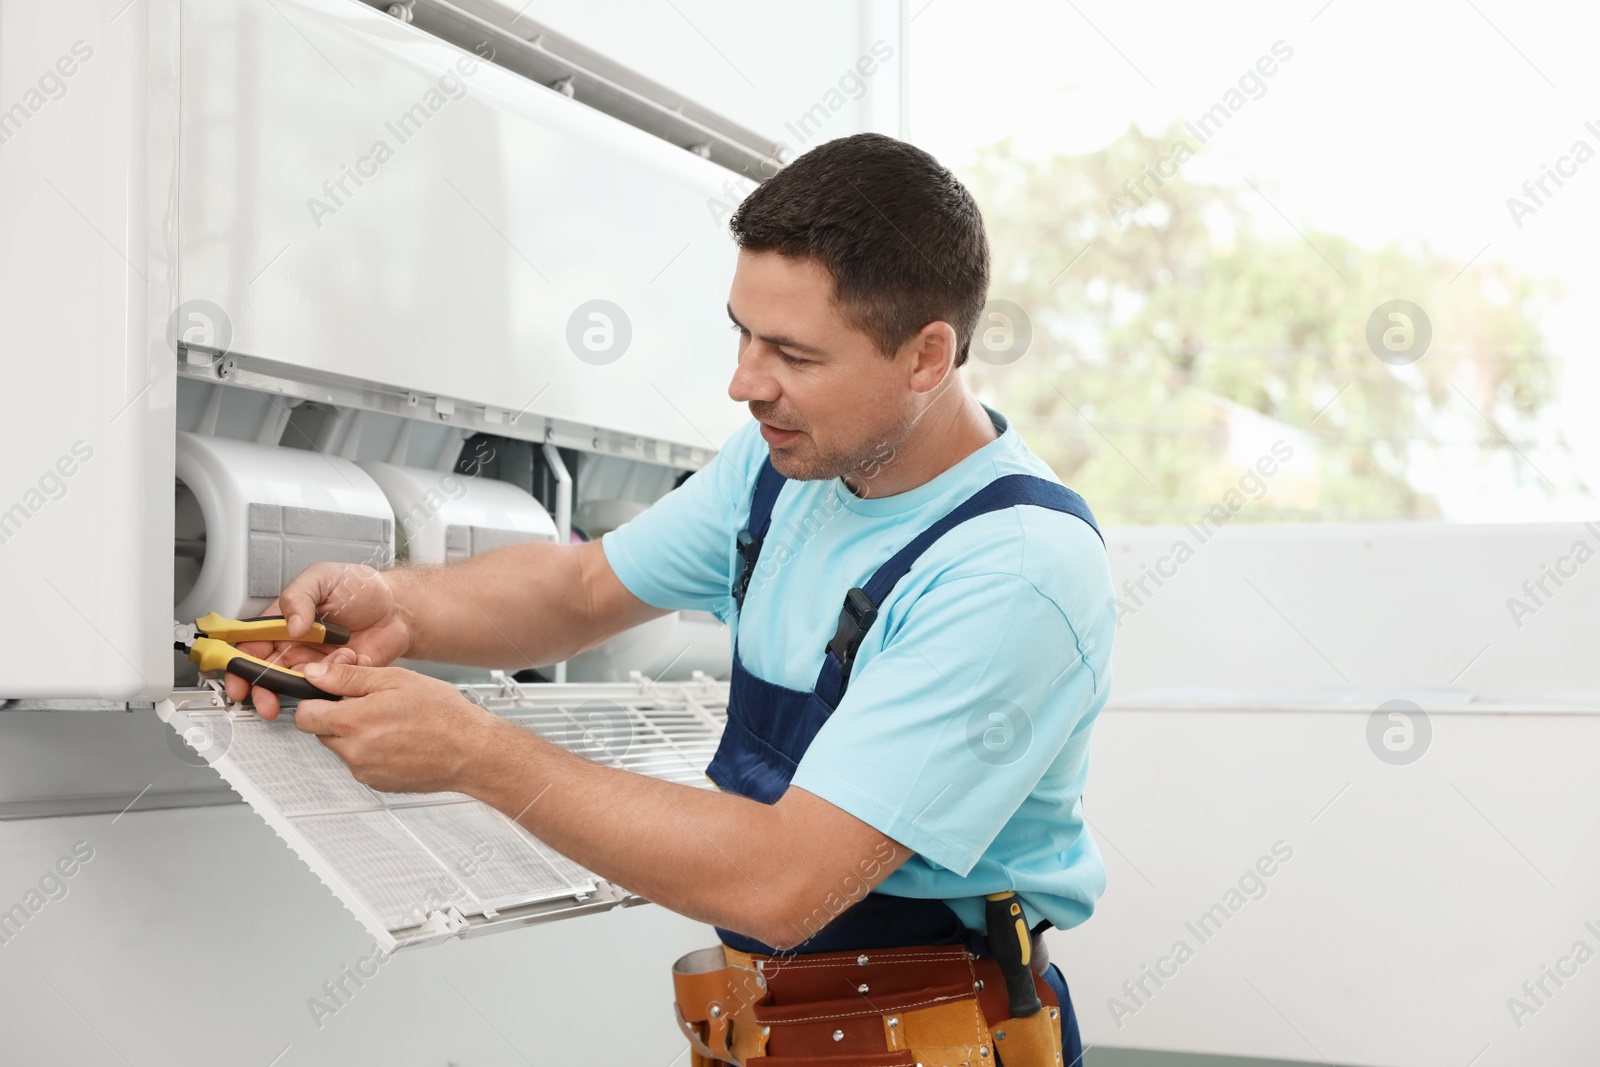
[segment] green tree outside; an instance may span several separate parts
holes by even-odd
[[[1417,457],[1432,449],[1436,462],[1480,464],[1529,482],[1544,482],[1530,458],[1539,416],[1558,391],[1558,368],[1536,322],[1556,289],[1496,263],[1458,263],[1413,243],[1368,250],[1337,234],[1308,229],[1298,236],[1256,188],[1202,184],[1179,172],[1158,186],[1145,169],[1173,171],[1194,142],[1177,126],[1155,138],[1133,128],[1100,152],[1039,162],[1020,157],[1004,142],[984,152],[964,178],[985,212],[994,258],[991,310],[975,338],[968,379],[980,396],[1012,418],[1031,446],[1111,524],[1190,522],[1225,499],[1251,498],[1233,516],[1238,522],[1439,518],[1439,502],[1414,483]],[[1375,308],[1398,298],[1419,304],[1432,324],[1432,340],[1423,357],[1408,365],[1393,365],[1375,356],[1366,336]],[[1273,473],[1239,492],[1243,472],[1278,439],[1294,454]],[[1017,330],[1029,328],[1033,337],[1018,358]]]

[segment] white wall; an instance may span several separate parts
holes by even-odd
[[[1085,810],[1108,862],[1110,887],[1096,915],[1079,930],[1052,935],[1052,955],[1069,974],[1087,1040],[1100,1044],[1396,1067],[1590,1065],[1600,1033],[1600,963],[1587,963],[1539,1005],[1521,987],[1583,943],[1600,952],[1600,787],[1592,766],[1600,744],[1600,709],[1588,646],[1600,575],[1582,567],[1518,629],[1504,602],[1582,539],[1598,540],[1581,526],[1455,527],[1416,525],[1225,528],[1126,619],[1117,637],[1113,703],[1097,725]],[[1112,530],[1109,540],[1118,585],[1167,552],[1181,530]],[[1226,899],[1227,891],[1280,840],[1294,855],[1275,869],[1260,900]],[[1180,939],[1195,953],[1167,982],[1131,996],[1122,986],[1171,953]],[[1405,726],[1376,709],[1390,699],[1410,699],[1411,748],[1396,755],[1383,745],[1382,731]],[[1242,904],[1206,942],[1186,926],[1219,902]],[[1537,1011],[1512,1015],[1512,996]]]
[[[332,1015],[315,1016],[307,1002],[373,950],[370,940],[354,920],[248,808],[234,806],[0,823],[0,909],[18,902],[79,841],[88,842],[94,857],[66,881],[66,897],[46,904],[0,951],[0,1062],[21,1066],[69,1063],[79,1067],[137,1064],[326,1067],[372,1064],[502,1067],[567,1063],[628,1067],[670,1064],[687,1047],[671,1016],[670,963],[683,953],[716,942],[713,930],[649,905],[394,956]]]
[[[1122,698],[1177,688],[1259,694],[1288,690],[1363,690],[1387,699],[1403,690],[1457,690],[1456,698],[1489,701],[1597,701],[1600,693],[1587,651],[1600,588],[1600,535],[1577,523],[1486,525],[1376,523],[1285,526],[1225,526],[1202,545],[1194,531],[1183,527],[1120,529],[1110,536],[1113,569],[1126,610],[1116,640],[1116,693]],[[1176,577],[1129,592],[1127,586],[1173,553],[1180,539],[1192,546],[1193,559],[1162,566]],[[1538,604],[1522,587],[1557,566],[1575,575],[1558,586],[1548,578]],[[1533,611],[1528,615],[1507,605],[1514,596]]]

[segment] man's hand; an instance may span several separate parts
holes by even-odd
[[[511,744],[534,741],[521,729],[469,701],[450,683],[399,668],[318,662],[306,665],[305,673],[320,689],[343,697],[340,701],[301,700],[294,716],[298,729],[315,735],[346,762],[357,780],[379,791],[466,791],[472,766],[492,743]]]
[[[247,642],[239,644],[240,651],[297,670],[317,661],[382,667],[405,655],[413,640],[409,623],[398,607],[393,590],[385,574],[365,565],[318,563],[302,572],[263,613],[269,615],[284,614],[290,635],[305,634],[317,616],[345,625],[351,632],[351,641],[343,646],[281,642]],[[229,673],[224,679],[229,699],[239,701],[251,696],[257,712],[264,719],[275,719],[280,710],[279,696]]]

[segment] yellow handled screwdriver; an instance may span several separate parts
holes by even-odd
[[[302,673],[239,651],[232,646],[236,642],[263,641],[282,641],[336,645],[347,644],[350,638],[349,630],[339,624],[320,619],[315,620],[305,635],[290,637],[284,616],[264,616],[235,620],[211,612],[189,624],[174,623],[175,649],[187,653],[189,659],[203,671],[226,671],[277,694],[303,699],[342,699],[318,688]]]

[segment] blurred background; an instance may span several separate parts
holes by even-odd
[[[1189,522],[1225,492],[1269,440],[1284,437],[1297,445],[1293,471],[1238,516],[1252,522],[1438,519],[1455,522],[1525,522],[1590,516],[1600,455],[1590,411],[1597,383],[1592,323],[1600,266],[1590,252],[1600,221],[1600,168],[1586,166],[1600,142],[1594,68],[1585,55],[1598,17],[1591,5],[1248,3],[1123,5],[936,0],[913,4],[909,134],[968,181],[984,208],[996,257],[993,296],[1015,303],[1033,329],[1027,358],[975,369],[971,377],[1016,419],[1034,448],[1115,523]],[[1427,358],[1394,366],[1376,359],[1363,334],[1375,309],[1398,297],[1422,307],[1433,329]]]

